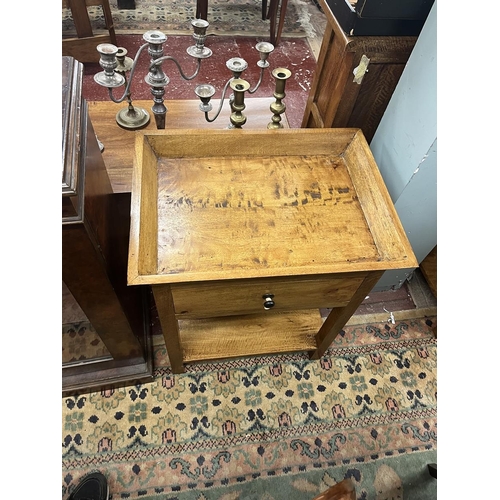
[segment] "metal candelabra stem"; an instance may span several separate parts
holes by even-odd
[[[166,114],[168,110],[164,103],[165,86],[167,86],[170,80],[168,76],[164,73],[161,62],[155,64],[163,55],[163,45],[168,38],[161,31],[155,30],[151,30],[144,33],[143,38],[148,44],[148,53],[151,59],[148,73],[145,78],[146,83],[150,84],[150,89],[153,99],[153,105],[151,109],[154,115],[157,129],[165,129],[166,121]]]
[[[128,129],[133,130],[141,128],[149,123],[150,119],[149,113],[144,109],[139,107],[133,106],[130,89],[126,94],[126,98],[128,103],[128,107],[122,109],[117,113],[116,118],[117,123],[121,126]],[[133,60],[129,57],[127,57],[127,51],[125,48],[119,47],[116,56],[118,64],[115,71],[124,77],[126,85],[127,81],[126,73],[132,69],[133,65]],[[127,85],[127,90],[130,88]]]
[[[270,105],[270,109],[273,113],[272,121],[267,125],[267,129],[278,129],[283,128],[283,124],[281,122],[281,115],[286,111],[286,105],[282,102],[286,95],[285,92],[285,87],[286,81],[291,75],[291,71],[285,68],[277,68],[272,71],[272,75],[276,80],[274,96],[276,101]]]

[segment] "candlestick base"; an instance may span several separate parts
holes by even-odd
[[[186,49],[186,50],[189,55],[195,58],[202,59],[208,58],[212,56],[212,50],[206,47],[201,48],[201,49],[196,46],[191,46]]]
[[[145,126],[149,123],[150,119],[150,115],[145,109],[137,107],[132,106],[132,110],[130,107],[124,108],[119,111],[116,116],[116,122],[122,127],[130,130],[134,130],[139,129]]]

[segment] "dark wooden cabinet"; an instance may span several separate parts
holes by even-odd
[[[327,23],[318,60],[317,67],[302,122],[302,128],[337,128],[350,127],[361,128],[368,142],[372,139],[417,40],[417,36],[351,36],[345,33],[326,0],[319,0],[327,18]]]
[[[397,0],[326,0],[329,8],[333,13],[345,33],[355,36],[418,36],[435,0],[407,0],[403,1]]]
[[[152,379],[152,367],[148,312],[148,289],[127,287],[126,274],[130,219],[130,193],[113,193],[111,185],[87,109],[87,104],[82,98],[81,92],[83,65],[71,57],[62,57],[62,157],[62,275],[64,286],[81,309],[88,321],[87,331],[98,337],[96,341],[105,345],[97,359],[79,354],[63,364],[63,392],[87,390],[114,384]]]

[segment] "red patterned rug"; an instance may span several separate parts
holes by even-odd
[[[100,470],[108,478],[112,498],[201,500],[206,499],[309,499],[348,476],[355,482],[358,500],[406,498],[428,500],[437,499],[436,482],[427,472],[427,464],[437,462],[437,405],[435,312],[413,310],[399,313],[394,324],[384,316],[354,316],[321,360],[311,362],[305,354],[282,355],[189,365],[187,373],[178,376],[171,373],[162,336],[155,336],[155,380],[151,383],[67,397],[62,399],[62,498],[66,499],[80,478],[89,471]]]

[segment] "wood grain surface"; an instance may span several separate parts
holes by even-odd
[[[176,314],[179,319],[190,318],[204,318],[222,315],[257,314],[264,313],[264,295],[271,294],[274,304],[267,314],[283,311],[324,307],[339,307],[347,305],[356,291],[363,281],[363,276],[353,277],[349,275],[335,275],[331,276],[319,276],[304,278],[279,278],[244,280],[228,280],[206,283],[175,284],[171,286],[174,300]],[[324,306],[319,304],[329,304]]]
[[[289,312],[285,314],[233,316],[200,320],[179,320],[180,337],[183,349],[183,362],[203,361],[227,358],[298,351],[314,351],[316,347],[315,335],[322,322],[318,309]]]
[[[132,200],[132,229],[129,264],[129,284],[155,284],[282,276],[311,275],[417,267],[417,263],[370,150],[360,131],[353,129],[290,129],[278,131],[204,131],[191,130],[137,134],[137,159]],[[153,270],[153,260],[157,258],[157,270]],[[154,192],[156,184],[158,189],[157,204]]]
[[[114,192],[131,192],[131,186],[135,139],[136,131],[128,130],[120,127],[116,122],[116,114],[128,104],[117,104],[110,101],[88,101],[89,112],[96,135],[103,144],[105,148],[102,154]],[[217,130],[224,129],[229,123],[230,107],[225,103],[221,114],[215,122],[210,123],[206,121],[204,115],[199,109],[200,100],[170,100],[165,103],[167,107],[166,125],[167,129],[204,129]],[[249,130],[258,129],[265,130],[272,117],[270,106],[275,100],[271,98],[251,98],[245,100],[246,108],[244,112],[248,118],[244,128]],[[142,131],[153,131],[157,130],[151,109],[153,101],[145,100],[133,101],[134,106],[141,107],[150,113],[151,121]],[[289,127],[286,116],[282,114],[282,122],[285,128]],[[219,101],[214,100],[214,109]],[[215,110],[210,113],[210,117],[214,116]]]
[[[417,40],[417,36],[350,36],[344,32],[326,0],[319,0],[327,21],[319,54],[317,65],[302,122],[302,127],[307,128],[319,127],[329,128],[357,127],[361,129],[370,143]],[[358,79],[352,78],[362,60],[369,60],[367,71]]]

